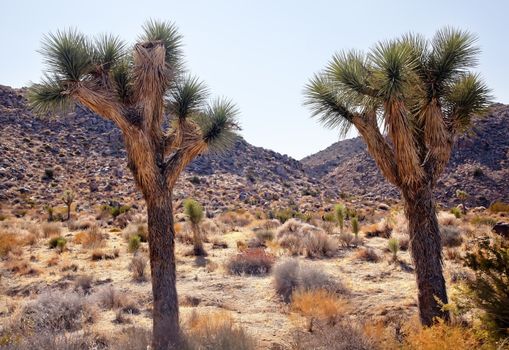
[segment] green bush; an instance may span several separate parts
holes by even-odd
[[[193,199],[186,199],[184,202],[184,211],[185,213],[188,217],[192,224],[197,225],[198,225],[203,218],[204,216],[203,208],[201,204],[195,200]]]
[[[337,204],[334,209],[334,212],[336,220],[339,226],[341,231],[343,231],[344,226],[344,222],[346,214],[346,209],[344,205],[342,204]]]
[[[357,237],[358,239],[359,227],[359,222],[357,217],[355,215],[351,220],[352,231],[354,234],[356,239]]]
[[[450,211],[455,217],[459,219],[460,217],[461,219],[461,214],[462,214],[460,209],[456,207],[454,207],[450,209]]]
[[[397,255],[400,245],[398,239],[394,237],[393,237],[388,240],[388,248],[391,253],[392,253],[392,257],[393,261],[397,261],[398,260]]]
[[[50,239],[48,244],[51,249],[57,248],[61,251],[63,251],[67,242],[68,241],[64,238],[60,236],[56,237],[54,237]]]
[[[137,252],[140,247],[141,243],[141,239],[140,236],[136,235],[134,235],[129,238],[128,247],[128,251],[132,253]]]
[[[471,268],[475,274],[475,278],[470,280],[466,280],[465,298],[467,305],[483,311],[483,319],[487,328],[495,335],[505,338],[509,336],[509,242],[505,240],[492,240],[485,238],[478,243],[474,252],[467,253],[464,259],[465,266]]]

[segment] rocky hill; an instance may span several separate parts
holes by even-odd
[[[456,141],[451,159],[444,173],[437,184],[436,195],[441,202],[450,205],[459,203],[454,195],[457,189],[463,190],[470,194],[468,204],[485,206],[496,200],[509,201],[509,106],[498,104],[492,107],[488,115],[475,119],[472,130],[468,133],[460,136]],[[321,180],[327,188],[334,189],[343,193],[361,195],[367,197],[398,197],[398,191],[384,180],[375,163],[367,152],[366,148],[361,138],[357,137],[335,143],[326,149],[301,160],[308,174]]]
[[[120,133],[112,124],[81,108],[66,116],[41,119],[33,115],[27,108],[23,90],[0,86],[0,202],[17,205],[38,204],[56,205],[63,190],[68,188],[78,193],[83,206],[90,207],[112,200],[127,202],[138,201],[140,197],[127,166]],[[304,172],[302,164],[296,160],[269,150],[252,146],[240,137],[232,150],[222,155],[207,155],[197,158],[182,175],[175,191],[177,201],[191,195],[204,202],[210,211],[219,211],[229,208],[254,206],[264,208],[275,206],[285,207],[295,203],[303,209],[319,205],[323,196],[315,180]]]

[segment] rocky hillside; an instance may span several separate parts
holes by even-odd
[[[33,115],[27,108],[23,90],[0,86],[0,202],[22,206],[29,204],[58,204],[60,195],[67,187],[78,193],[81,205],[91,207],[112,200],[124,202],[132,202],[141,199],[127,167],[120,133],[112,124],[81,108],[66,116],[42,119]],[[273,206],[285,207],[295,202],[303,209],[319,205],[323,196],[314,179],[306,174],[301,163],[291,158],[266,149],[252,146],[240,137],[234,148],[226,154],[201,156],[193,162],[182,176],[175,191],[177,201],[191,195],[204,202],[211,212],[242,206],[268,207]]]
[[[458,204],[454,194],[457,189],[463,190],[470,194],[469,205],[488,205],[493,201],[498,200],[509,201],[509,106],[498,104],[493,106],[487,116],[477,118],[471,131],[467,134],[461,135],[455,144],[452,157],[444,173],[437,184],[436,194],[440,201],[448,205]],[[362,195],[368,197],[398,197],[398,191],[384,180],[375,163],[369,155],[364,144],[358,136],[357,138],[337,142],[326,149],[303,159],[302,162],[308,174],[319,179],[330,189],[336,189],[344,193]]]

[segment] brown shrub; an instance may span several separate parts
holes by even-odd
[[[313,331],[313,322],[320,320],[324,321],[328,324],[332,325],[336,323],[339,316],[345,312],[347,308],[347,304],[345,300],[340,299],[335,295],[326,290],[320,289],[315,290],[301,291],[295,292],[292,297],[292,310],[310,319],[309,331]]]
[[[260,275],[268,273],[271,269],[275,259],[271,254],[266,253],[264,249],[258,248],[254,248],[252,249],[248,249],[241,253],[236,255],[230,259],[227,263],[226,267],[228,271],[232,274],[240,275],[244,274],[253,275]]]
[[[112,285],[102,287],[97,293],[91,296],[99,306],[105,309],[121,309],[127,312],[137,313],[138,309],[137,305],[134,300],[129,297],[125,292],[120,291],[113,287]]]
[[[52,222],[46,222],[41,225],[42,232],[44,237],[47,238],[54,236],[60,236],[62,232],[62,227],[60,223]]]
[[[380,262],[382,258],[379,255],[374,249],[370,248],[363,248],[359,250],[358,250],[356,254],[356,258],[360,260],[361,260],[374,263]]]
[[[376,237],[388,238],[390,237],[393,230],[392,226],[388,223],[386,219],[382,219],[381,221],[375,224],[370,225],[362,227],[362,231],[367,238]]]
[[[131,272],[134,280],[140,282],[146,281],[147,279],[146,273],[145,273],[148,261],[146,257],[142,255],[135,255],[132,259],[130,265],[129,264],[129,269]]]
[[[328,235],[321,229],[309,224],[307,224],[295,219],[290,219],[278,228],[276,235],[277,241],[281,247],[287,249],[291,255],[296,255],[305,254],[309,257],[331,256],[338,250],[338,243],[334,238]]]
[[[10,252],[14,250],[18,247],[19,242],[16,234],[12,233],[2,232],[0,232],[0,257],[4,257],[5,256]]]

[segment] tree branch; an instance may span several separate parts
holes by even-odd
[[[389,182],[398,187],[402,184],[398,174],[398,169],[393,151],[381,133],[376,120],[376,112],[372,111],[361,115],[357,114],[353,117],[352,121],[364,140],[371,155],[380,169],[383,175]]]
[[[154,136],[158,138],[162,136],[161,126],[164,114],[164,96],[168,82],[168,70],[166,66],[165,57],[166,51],[163,42],[159,41],[140,43],[135,45],[133,57],[134,61],[134,91],[136,91],[135,99],[138,104],[143,110],[144,119],[143,121],[144,129],[151,132]]]

